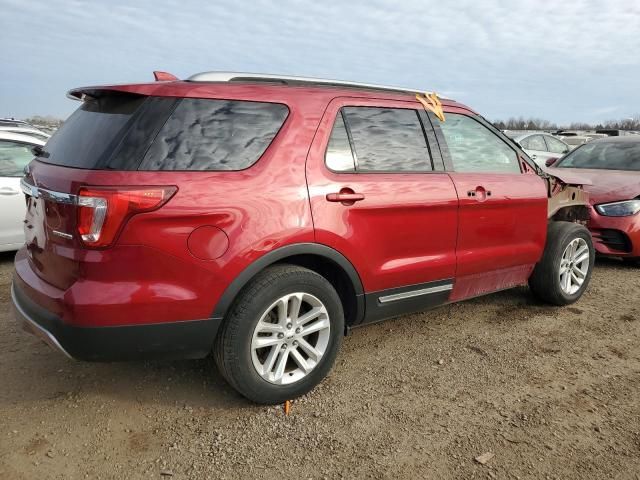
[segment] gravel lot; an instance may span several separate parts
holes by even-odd
[[[577,305],[560,309],[537,304],[525,287],[360,329],[347,336],[331,376],[312,393],[293,403],[289,417],[278,407],[254,406],[235,394],[220,378],[212,361],[93,364],[70,361],[19,329],[10,313],[11,254],[0,254],[0,479],[137,478],[511,478],[640,479],[640,270],[612,260],[599,260],[589,291]],[[473,459],[486,452],[495,455],[482,465]]]

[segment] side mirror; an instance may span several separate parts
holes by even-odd
[[[558,158],[551,157],[553,158],[548,158],[545,163],[546,166],[549,167],[553,166],[558,160]]]

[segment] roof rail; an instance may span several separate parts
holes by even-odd
[[[204,72],[193,75],[186,81],[197,82],[264,82],[281,83],[287,85],[308,85],[331,86],[347,87],[363,89],[378,90],[414,94],[418,92],[425,93],[424,90],[393,86],[371,84],[339,80],[307,77],[270,74],[238,72],[226,72],[213,71],[209,72]]]

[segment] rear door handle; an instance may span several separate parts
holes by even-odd
[[[353,205],[355,202],[360,201],[365,199],[364,194],[359,193],[355,193],[352,189],[348,188],[344,188],[339,191],[341,192],[334,193],[330,193],[326,195],[326,200],[330,202],[339,202],[346,206]]]
[[[329,202],[354,202],[364,200],[365,196],[363,194],[355,193],[329,193],[326,197]]]

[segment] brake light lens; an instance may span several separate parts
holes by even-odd
[[[156,210],[166,203],[178,189],[172,185],[167,187],[135,188],[81,188],[78,195],[77,230],[84,245],[97,248],[111,245],[124,224],[130,217],[136,214]]]

